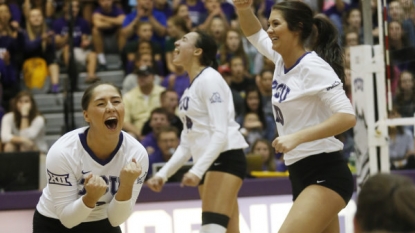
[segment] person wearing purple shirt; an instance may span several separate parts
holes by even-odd
[[[0,4],[7,4],[9,8],[9,10],[11,14],[11,23],[12,27],[16,29],[20,27],[21,22],[22,18],[22,13],[18,5],[12,2],[5,0],[0,0]]]
[[[163,79],[162,83],[161,81],[161,86],[165,87],[167,89],[174,90],[178,95],[178,99],[180,99],[185,90],[189,87],[190,83],[190,80],[188,75],[181,66],[175,66],[175,73],[170,74],[170,75]]]
[[[184,4],[188,6],[189,15],[191,20],[193,24],[194,25],[198,26],[201,22],[200,23],[200,19],[205,12],[206,14],[206,9],[204,3],[200,0],[182,0],[181,4]]]
[[[139,22],[149,22],[152,26],[154,32],[152,40],[153,41],[163,46],[164,44],[166,33],[167,18],[164,13],[154,8],[153,0],[137,0],[137,5],[136,10],[126,16],[123,22],[122,27],[123,25],[121,36],[122,34],[122,40],[120,44],[120,48],[124,47],[128,40],[136,39],[138,38],[134,35],[135,28]]]
[[[204,31],[209,29],[208,28],[211,24],[213,19],[217,17],[222,19],[222,21],[227,25],[224,27],[228,28],[229,26],[229,21],[221,7],[221,0],[206,0],[205,3],[206,12],[202,13],[199,19],[199,25],[196,29]]]
[[[124,20],[125,16],[124,12],[114,4],[113,0],[98,0],[99,7],[94,10],[92,21],[93,21],[92,38],[93,45],[97,54],[100,65],[106,66],[106,61],[104,53],[104,45],[103,36],[117,36],[117,42],[120,46],[120,40],[119,31],[121,27]]]
[[[82,64],[87,64],[86,71],[87,69],[87,77],[85,81],[88,83],[91,83],[98,80],[95,72],[96,68],[96,61],[97,57],[95,52],[92,52],[89,48],[91,44],[91,30],[86,20],[85,20],[79,16],[80,4],[78,0],[72,0],[72,12],[75,22],[74,20],[73,36],[74,56],[77,63]],[[69,15],[69,5],[71,2],[66,2],[63,7],[64,17],[58,19],[54,21],[52,28],[55,34],[55,44],[58,51],[58,54],[62,53],[63,60],[66,66],[70,65],[69,64],[69,47],[68,42],[69,36],[68,36]]]
[[[170,5],[167,1],[168,0],[155,0],[154,5],[154,9],[159,11],[163,13],[164,13],[165,17],[168,18],[172,16],[173,15],[173,11],[171,6]]]

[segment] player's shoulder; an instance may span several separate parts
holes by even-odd
[[[82,134],[89,127],[83,127],[71,131],[66,133],[59,138],[52,146],[49,150],[49,154],[53,154],[53,152],[59,152],[59,154],[63,154],[66,151],[73,150],[73,149],[75,145],[76,144],[80,142],[79,134]]]
[[[222,83],[224,82],[224,78],[222,76],[218,71],[211,67],[207,67],[197,78],[199,83],[198,85],[204,87],[207,85],[218,83]]]
[[[140,142],[135,138],[128,133],[124,131],[121,131],[121,132],[123,136],[123,143],[125,147],[125,149],[131,152],[136,152],[140,154],[146,153],[146,150]]]
[[[338,79],[338,77],[331,66],[323,59],[320,57],[314,52],[310,52],[310,53],[303,57],[303,59],[300,66],[301,67],[299,71],[301,76],[309,80],[307,81],[317,82],[324,81],[322,80],[330,81],[334,79]]]

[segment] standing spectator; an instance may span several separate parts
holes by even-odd
[[[154,30],[154,34],[152,40],[153,41],[163,46],[164,48],[164,44],[166,32],[166,24],[167,18],[164,13],[158,10],[153,7],[153,0],[137,0],[136,10],[126,16],[122,24],[121,36],[122,38],[120,45],[120,49],[124,47],[125,43],[132,39],[136,39],[138,37],[133,36],[134,30],[139,22],[149,22]]]
[[[46,233],[67,232],[82,233],[86,232],[121,233],[120,225],[126,221],[132,212],[148,170],[148,156],[141,144],[128,134],[122,131],[122,120],[124,112],[124,107],[121,92],[118,88],[110,84],[95,83],[89,86],[82,97],[82,106],[84,118],[89,126],[80,128],[67,133],[57,140],[48,152],[46,159],[46,171],[49,176],[48,183],[42,194],[36,207],[33,219],[33,233]]]
[[[25,53],[24,51],[25,63],[31,63],[35,62],[29,59],[34,58],[40,57],[46,61],[52,85],[51,90],[52,93],[57,93],[60,91],[59,84],[59,66],[57,62],[55,51],[54,35],[53,31],[49,31],[44,20],[42,13],[39,9],[31,9],[29,15],[29,17],[27,21],[25,37]],[[29,72],[28,70],[23,72]]]
[[[175,9],[174,14],[174,16],[177,16],[182,18],[186,21],[186,25],[189,30],[196,28],[196,24],[193,23],[190,17],[188,7],[186,4],[181,4]]]
[[[353,195],[353,177],[340,152],[344,145],[333,137],[353,127],[356,121],[353,108],[346,96],[342,87],[342,81],[344,77],[342,50],[338,43],[337,28],[324,16],[318,15],[314,16],[312,9],[306,4],[300,1],[284,1],[274,5],[269,18],[270,25],[266,32],[262,28],[260,23],[251,8],[252,0],[234,0],[242,31],[261,53],[275,63],[276,68],[273,79],[273,95],[272,100],[278,135],[272,144],[276,152],[284,153],[284,159],[289,171],[293,190],[293,205],[278,232],[305,232],[310,233],[333,232],[339,232],[339,225],[338,214],[347,204]],[[311,36],[313,28],[317,31],[315,38],[311,38],[314,43],[310,48],[314,52],[309,52],[305,45],[306,40]]]
[[[45,137],[45,119],[38,110],[33,97],[28,91],[22,91],[18,93],[13,101],[12,112],[7,113],[2,119],[1,128],[1,135],[2,143],[4,143],[4,152],[33,151],[39,151],[42,153],[47,153],[48,149]]]
[[[120,44],[120,29],[125,17],[124,12],[119,7],[114,4],[113,0],[98,0],[99,7],[95,9],[92,18],[93,25],[92,34],[92,40],[95,51],[97,53],[99,64],[104,67],[106,67],[106,59],[104,53],[104,37],[117,37],[118,47]]]
[[[85,81],[87,83],[92,83],[100,79],[96,75],[97,57],[96,53],[90,50],[91,42],[91,29],[86,20],[79,16],[80,8],[80,4],[79,0],[73,0],[65,3],[63,9],[64,17],[58,19],[54,21],[52,28],[55,34],[55,40],[56,48],[62,53],[62,57],[65,64],[68,68],[69,62],[69,58],[70,54],[68,42],[69,38],[68,31],[69,31],[68,27],[70,18],[69,11],[70,4],[72,4],[72,11],[74,22],[73,35],[74,57],[76,62],[80,65],[86,64],[87,77]]]
[[[54,1],[52,0],[24,0],[24,2],[22,6],[24,16],[27,21],[30,17],[30,13],[32,9],[36,9],[40,10],[45,19],[45,22],[50,23],[53,16],[55,12]]]
[[[180,3],[181,4],[185,4],[188,8],[189,16],[191,20],[193,25],[198,26],[201,22],[201,18],[206,11],[205,5],[204,4],[202,0],[181,0]]]
[[[128,132],[138,139],[143,139],[141,138],[145,135],[141,135],[142,128],[145,122],[149,119],[151,111],[156,108],[160,106],[160,95],[164,88],[158,85],[154,85],[154,73],[153,68],[146,66],[140,68],[136,71],[138,83],[138,86],[126,93],[123,98],[125,105],[124,130]]]

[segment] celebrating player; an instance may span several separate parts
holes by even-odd
[[[121,233],[120,225],[129,217],[140,191],[148,169],[148,156],[145,149],[130,135],[121,131],[124,117],[124,107],[120,90],[111,84],[94,83],[86,89],[82,98],[82,105],[84,117],[89,126],[74,130],[64,135],[52,146],[47,155],[46,163],[48,182],[36,207],[33,222],[33,233],[79,232]]]
[[[338,43],[337,31],[328,19],[321,15],[313,16],[313,12],[308,5],[300,1],[284,1],[274,5],[269,18],[269,25],[267,32],[263,30],[251,7],[253,0],[234,0],[241,28],[246,37],[262,54],[275,63],[276,68],[274,74],[272,85],[272,98],[273,110],[279,135],[272,143],[276,151],[284,154],[284,158],[290,174],[294,203],[279,232],[305,232],[309,233],[334,232],[339,232],[339,223],[337,215],[347,204],[353,194],[353,181],[351,173],[340,152],[344,145],[332,136],[342,133],[355,125],[356,120],[353,109],[342,87],[342,81],[344,74],[342,51]],[[310,52],[306,48],[315,50]]]
[[[189,75],[191,83],[181,98],[179,106],[179,114],[184,126],[181,136],[181,143],[172,157],[162,169],[152,178],[147,182],[150,188],[155,191],[161,191],[164,182],[182,166],[192,155],[195,165],[183,176],[182,185],[187,186],[198,186],[202,204],[202,222],[201,233],[214,233],[239,232],[239,214],[237,200],[237,195],[246,172],[246,160],[242,149],[247,147],[245,140],[238,130],[240,126],[234,121],[235,115],[231,91],[224,79],[215,69],[217,66],[216,59],[217,45],[212,38],[201,32],[190,32],[175,42],[175,49],[172,62],[176,65],[183,66]]]

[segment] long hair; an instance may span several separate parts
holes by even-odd
[[[9,18],[7,22],[0,22],[1,25],[4,31],[6,31],[7,35],[11,36],[12,35],[12,31],[13,31],[10,25],[11,20],[12,18],[11,19],[11,14],[9,6],[7,4],[3,3],[4,4],[0,4],[0,7],[6,7],[8,10]]]
[[[414,104],[415,104],[415,81],[414,76],[410,71],[406,70],[405,70],[401,72],[398,82],[398,86],[396,96],[396,101],[395,99],[398,109],[400,106],[404,106],[406,101],[407,101],[406,97],[409,95],[411,97],[410,101]],[[412,93],[406,93],[403,90],[401,86],[402,81],[401,79],[404,74],[409,74],[412,78],[413,85],[412,89]]]
[[[332,67],[335,72],[342,82],[344,83],[344,79],[343,54],[342,49],[338,42],[338,31],[328,18],[322,15],[313,16],[313,11],[307,4],[299,1],[284,1],[274,5],[272,9],[282,12],[284,18],[288,25],[289,30],[299,32],[301,40],[304,46],[308,40],[310,43],[309,47],[313,50]],[[313,33],[313,27],[316,28]]]
[[[30,92],[26,91],[20,91],[14,98],[12,102],[12,110],[14,117],[14,122],[17,128],[20,128],[21,124],[22,115],[17,107],[17,104],[18,102],[21,98],[26,96],[29,97],[31,104],[31,108],[28,115],[29,123],[30,125],[34,119],[41,114],[38,110],[37,106],[32,94]]]
[[[262,142],[262,143],[266,144],[267,148],[268,148],[269,154],[268,158],[265,162],[267,169],[267,171],[276,171],[276,167],[275,158],[274,149],[269,141],[265,139],[257,139],[253,144],[251,148],[251,153],[255,154],[254,153],[254,151],[257,144]]]
[[[239,31],[234,29],[231,29],[227,30],[226,35],[219,50],[219,64],[222,65],[230,62],[231,57],[236,56],[238,56],[242,58],[246,67],[249,67],[249,60],[247,55],[243,47],[242,39],[241,35]],[[230,32],[232,32],[236,33],[239,36],[240,40],[239,46],[235,52],[230,51],[230,49],[227,44],[227,38]]]
[[[201,31],[196,31],[197,35],[198,33],[198,38],[195,44],[195,47],[198,48],[202,49],[202,55],[200,59],[200,64],[205,66],[209,66],[217,70],[218,66],[218,64],[216,58],[217,49],[218,47],[215,41],[212,37],[205,33]]]
[[[264,129],[266,129],[267,125],[267,124],[264,112],[262,107],[263,105],[262,95],[261,94],[259,90],[256,86],[248,86],[245,91],[245,100],[244,102],[246,113],[253,113],[257,114],[262,124]],[[257,93],[259,100],[258,109],[256,110],[250,109],[247,102],[248,102],[248,97],[249,93]]]
[[[191,31],[190,30],[188,27],[186,20],[179,16],[176,15],[169,17],[168,21],[170,21],[179,29],[185,34],[186,34]],[[178,39],[177,37],[176,39]]]
[[[26,22],[26,30],[30,40],[35,40],[38,36],[42,36],[43,34],[47,32],[47,26],[44,17],[44,15],[40,9],[34,8],[36,9],[31,9],[30,12],[37,10],[41,12],[43,22],[39,34],[41,35],[36,34],[34,29],[30,22],[30,19],[27,19]],[[47,46],[47,44],[46,40],[43,40],[42,43],[42,50],[45,51]],[[29,14],[30,16],[30,13]]]
[[[363,232],[381,231],[394,232],[415,232],[415,186],[409,178],[398,175],[390,174],[378,174],[369,178],[362,187],[357,199],[357,211],[355,217],[357,223]]]

